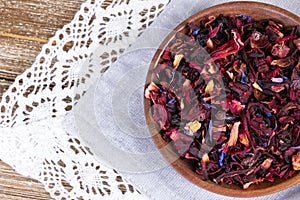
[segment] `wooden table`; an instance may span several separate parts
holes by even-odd
[[[0,3],[0,100],[2,95],[13,82],[16,77],[32,65],[44,44],[55,34],[55,32],[71,21],[75,13],[79,10],[80,6],[85,0],[12,0],[1,0]],[[21,176],[5,163],[0,160],[0,199],[18,199],[22,200],[31,199],[51,199],[48,193],[44,190],[42,185],[35,180]]]

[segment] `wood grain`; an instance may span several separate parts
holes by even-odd
[[[2,95],[13,82],[16,77],[22,73],[33,64],[35,58],[41,50],[43,44],[47,43],[48,39],[52,37],[56,31],[60,29],[72,20],[75,13],[79,10],[80,6],[85,0],[75,0],[77,1],[61,0],[1,0],[0,3],[0,100]],[[0,160],[0,199],[10,200],[45,199],[51,199],[48,193],[44,190],[42,185],[35,180],[24,177],[17,173],[8,165]]]
[[[0,199],[50,199],[49,194],[45,191],[40,183],[35,180],[21,176],[17,173],[9,166],[3,162],[1,160],[0,165]]]
[[[62,0],[58,1],[52,0],[4,0],[0,2],[0,84],[1,82],[0,91],[0,95],[4,92],[17,76],[22,73],[31,66],[39,52],[41,51],[42,45],[48,41],[55,33],[58,30],[71,21],[74,15],[79,9],[84,0],[78,0],[74,1]]]

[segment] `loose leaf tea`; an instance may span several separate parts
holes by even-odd
[[[152,82],[145,88],[145,97],[151,101],[151,114],[154,121],[158,124],[162,138],[172,144],[176,152],[183,159],[187,159],[192,161],[195,172],[203,176],[205,180],[211,180],[218,184],[237,184],[246,189],[252,184],[264,181],[274,182],[278,178],[288,179],[293,176],[300,167],[300,42],[297,26],[291,27],[286,27],[276,20],[268,19],[254,22],[250,16],[241,15],[232,16],[211,16],[196,22],[188,24],[189,32],[185,34],[177,33],[164,50],[159,63],[152,71]]]

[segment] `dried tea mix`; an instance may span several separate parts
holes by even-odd
[[[278,178],[288,179],[300,170],[300,39],[297,26],[286,27],[282,23],[272,19],[257,21],[252,20],[250,16],[242,15],[232,16],[210,16],[199,21],[188,24],[189,30],[187,34],[177,33],[164,50],[160,59],[160,63],[151,71],[152,82],[145,87],[145,97],[151,101],[151,116],[158,126],[163,139],[171,143],[174,149],[182,159],[187,159],[191,161],[195,172],[203,176],[205,180],[211,180],[218,184],[237,184],[246,189],[252,184],[264,181],[274,182]]]

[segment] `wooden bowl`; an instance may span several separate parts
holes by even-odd
[[[291,178],[286,180],[282,179],[279,179],[272,183],[270,182],[265,182],[255,185],[251,185],[248,189],[244,190],[239,186],[235,185],[219,185],[209,180],[207,181],[203,181],[201,176],[196,174],[192,169],[191,166],[187,160],[178,159],[172,148],[168,147],[168,143],[163,140],[155,127],[151,125],[149,127],[150,131],[153,136],[153,139],[163,155],[177,171],[177,172],[196,185],[202,188],[218,194],[234,197],[253,197],[265,195],[277,192],[288,188],[300,181],[300,174],[299,172]],[[163,51],[167,45],[174,37],[177,32],[185,34],[188,29],[187,24],[190,22],[199,21],[199,19],[212,15],[216,16],[220,14],[227,15],[244,14],[250,16],[255,20],[260,20],[268,18],[278,20],[287,26],[292,25],[299,25],[300,21],[299,17],[281,8],[268,4],[253,2],[246,2],[234,2],[226,3],[214,6],[201,11],[185,20],[175,28],[173,32],[168,35],[163,42],[153,58],[148,73],[146,83],[150,83],[152,78],[151,71],[159,64],[161,55],[162,55]],[[146,117],[148,125],[153,124],[150,111],[150,101],[146,98],[144,101]]]

